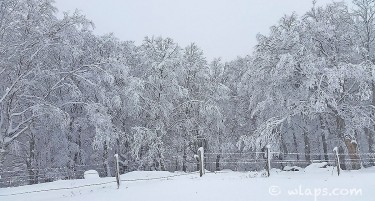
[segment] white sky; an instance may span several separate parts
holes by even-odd
[[[57,8],[61,11],[73,11],[78,9],[95,23],[96,28],[94,32],[97,34],[103,34],[113,32],[116,36],[122,40],[130,40],[140,44],[145,36],[157,36],[170,37],[176,42],[183,47],[193,42],[203,49],[206,57],[210,60],[217,57],[221,57],[225,62],[234,59],[238,56],[244,56],[251,53],[253,48],[256,43],[256,33],[267,34],[270,26],[274,25],[284,14],[291,14],[294,10],[300,15],[304,13],[312,7],[312,0],[55,0]],[[321,5],[332,2],[332,0],[318,0],[318,4]]]

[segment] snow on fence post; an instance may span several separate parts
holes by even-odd
[[[271,162],[271,154],[270,147],[271,149],[270,145],[266,145],[266,147],[265,145],[266,151],[265,155],[266,153],[267,163],[266,167],[267,169],[267,174],[268,178],[270,176]]]
[[[335,157],[336,165],[338,176],[340,175],[340,171],[341,167],[340,166],[340,162],[338,152],[338,147],[336,147],[332,150],[335,152]]]
[[[117,189],[119,189],[120,185],[120,180],[121,182],[120,177],[119,163],[119,159],[118,154],[115,154],[114,156],[116,160],[116,175]]]
[[[198,150],[198,157],[199,165],[200,177],[201,177],[205,174],[204,161],[204,148],[202,147],[201,146]]]

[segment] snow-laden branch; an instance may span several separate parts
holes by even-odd
[[[30,122],[38,116],[32,116],[23,121],[17,124],[17,126],[13,128],[13,119],[10,119],[9,126],[7,130],[7,135],[10,136],[17,131],[26,124]]]
[[[32,71],[30,70],[28,71],[27,71],[21,75],[17,77],[15,81],[14,81],[10,87],[6,88],[5,93],[1,96],[0,101],[0,105],[10,93],[12,91],[22,78],[27,76]]]
[[[288,117],[281,118],[273,117],[272,117],[258,127],[254,133],[249,136],[243,135],[245,136],[241,136],[239,141],[237,144],[238,148],[241,148],[241,144],[244,143],[245,145],[244,149],[256,148],[254,149],[259,149],[268,144],[276,144],[276,145],[272,147],[278,147],[277,145],[279,142],[277,137],[278,133],[273,131],[275,129],[281,125]]]
[[[11,90],[10,88],[6,88],[5,92],[1,98],[0,97],[0,102],[1,104],[8,95]],[[13,86],[14,85],[10,86],[13,87]]]
[[[23,111],[11,113],[10,116],[11,118],[15,116],[19,116],[22,115],[28,111],[34,108],[36,106],[34,105],[32,106],[31,106],[23,110]]]
[[[25,127],[10,137],[8,137],[8,136],[4,138],[4,142],[5,146],[21,135],[23,133],[29,128],[29,126],[25,126]]]
[[[52,86],[44,96],[44,98],[47,98],[52,92],[60,87],[62,82],[66,80],[69,76],[73,76],[73,75],[82,79],[90,84],[94,86],[96,86],[96,84],[76,73],[82,72],[86,72],[87,71],[82,71],[83,68],[97,68],[102,69],[98,67],[104,63],[95,63],[97,64],[83,65],[81,67],[71,71],[65,72],[61,72],[58,74],[67,74],[64,76]]]
[[[82,79],[84,81],[93,86],[97,86],[98,85],[89,80],[80,75],[77,74],[73,75],[75,76]]]

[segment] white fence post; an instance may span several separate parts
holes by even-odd
[[[270,176],[271,162],[271,158],[272,158],[270,149],[271,149],[270,145],[266,145],[266,150],[267,166],[267,174],[268,178]]]
[[[120,176],[119,163],[119,159],[118,154],[115,154],[114,156],[116,160],[116,175],[117,189],[119,189],[121,182]]]
[[[340,165],[340,161],[338,153],[338,149],[336,146],[333,150],[335,153],[336,164],[338,176],[340,175],[340,169],[341,169]]]
[[[198,150],[198,155],[199,165],[200,177],[201,177],[205,174],[204,159],[204,148],[202,147],[201,146]]]

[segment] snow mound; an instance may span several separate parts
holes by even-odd
[[[327,171],[328,163],[326,162],[321,162],[319,163],[313,163],[308,166],[305,168],[305,172],[318,172]]]
[[[89,171],[85,171],[84,174],[84,178],[87,179],[95,179],[99,178],[99,175],[97,171],[95,170],[87,170]]]

